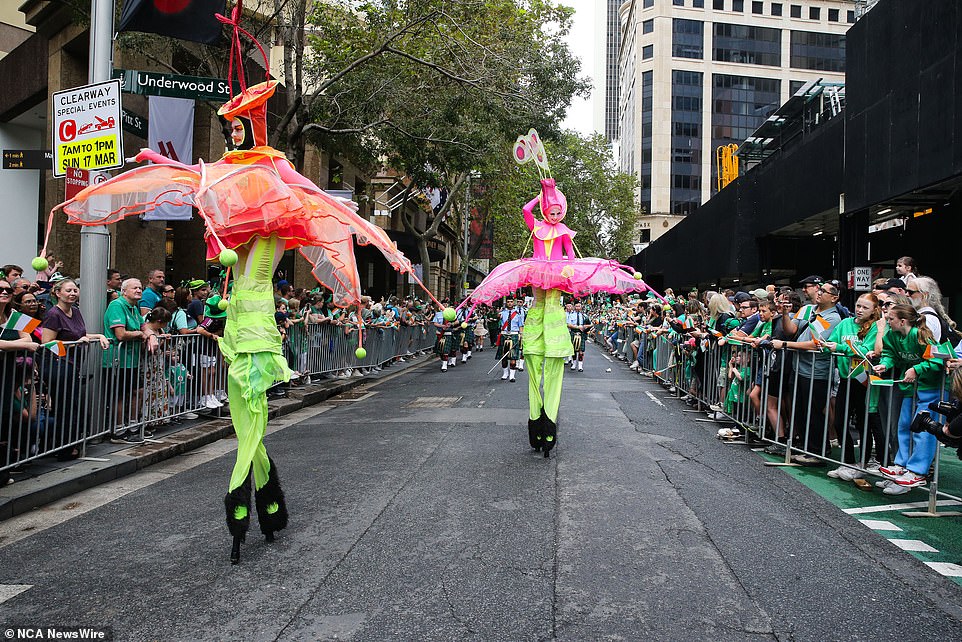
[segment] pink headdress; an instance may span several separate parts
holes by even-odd
[[[545,219],[547,219],[547,215],[550,210],[555,207],[560,208],[561,216],[558,220],[563,219],[566,214],[567,208],[567,199],[561,190],[556,188],[554,178],[544,178],[540,180],[541,186],[541,192],[539,197],[542,214]]]

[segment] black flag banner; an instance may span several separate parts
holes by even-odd
[[[179,39],[205,43],[212,43],[220,37],[222,24],[215,17],[216,13],[225,14],[225,0],[125,0],[118,31],[133,31],[154,33]]]

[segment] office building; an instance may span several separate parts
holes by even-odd
[[[717,193],[716,150],[723,145],[741,144],[784,102],[810,79],[843,85],[845,66],[845,34],[866,4],[848,0],[773,1],[769,0],[629,0],[620,6],[621,39],[619,65],[619,168],[639,178],[638,198],[642,213],[637,239],[642,246],[653,240]]]

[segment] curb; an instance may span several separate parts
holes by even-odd
[[[110,454],[110,461],[77,460],[69,465],[22,480],[0,489],[0,521],[22,514],[74,494],[134,473],[150,466],[233,435],[233,427],[229,418],[218,417],[197,423],[163,436],[163,443],[151,443],[120,449]],[[421,365],[432,358],[430,353],[401,364],[393,364],[388,371],[346,380],[328,380],[321,384],[288,390],[288,397],[269,401],[268,421],[273,420],[319,403],[366,383],[371,383]]]

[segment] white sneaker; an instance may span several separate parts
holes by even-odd
[[[884,488],[882,492],[887,495],[900,495],[908,492],[912,489],[910,487],[902,486],[893,482]]]
[[[583,372],[584,371],[583,367],[579,366],[578,369],[579,372]]]
[[[879,473],[880,464],[876,459],[870,459],[866,466],[866,471],[870,473]]]
[[[228,397],[225,391],[221,390],[216,390],[214,394],[217,400],[221,401],[225,401],[229,398]]]
[[[442,372],[446,372],[448,368],[448,366],[447,362],[443,362],[441,366],[441,370]]]
[[[875,482],[875,486],[879,488],[884,489],[892,485],[896,485],[892,480],[888,479],[883,479]]]
[[[573,371],[576,370],[576,362],[572,362],[571,368],[569,368]]]
[[[206,408],[211,409],[217,409],[223,406],[223,404],[217,400],[214,395],[208,395],[204,397],[204,404]]]
[[[366,374],[361,370],[363,369],[358,369],[354,371],[353,376],[358,377],[362,377]]]
[[[466,354],[462,354],[461,363],[466,363],[467,359],[467,355]]]
[[[709,405],[709,409],[715,412],[721,412],[723,409],[720,405],[714,404]]]
[[[403,357],[399,357],[401,358],[398,358],[398,362],[404,363],[407,360]]]
[[[180,418],[187,420],[194,420],[199,418],[199,414],[192,412],[188,412],[181,415],[180,414]]]
[[[826,473],[828,477],[833,478],[839,478],[839,473],[843,470],[844,466],[840,466]]]
[[[844,466],[837,469],[837,478],[846,481],[852,481],[863,478],[865,475],[862,471],[848,466]]]
[[[636,360],[632,362],[632,364],[628,367],[632,370],[637,370],[639,367],[639,362]]]

